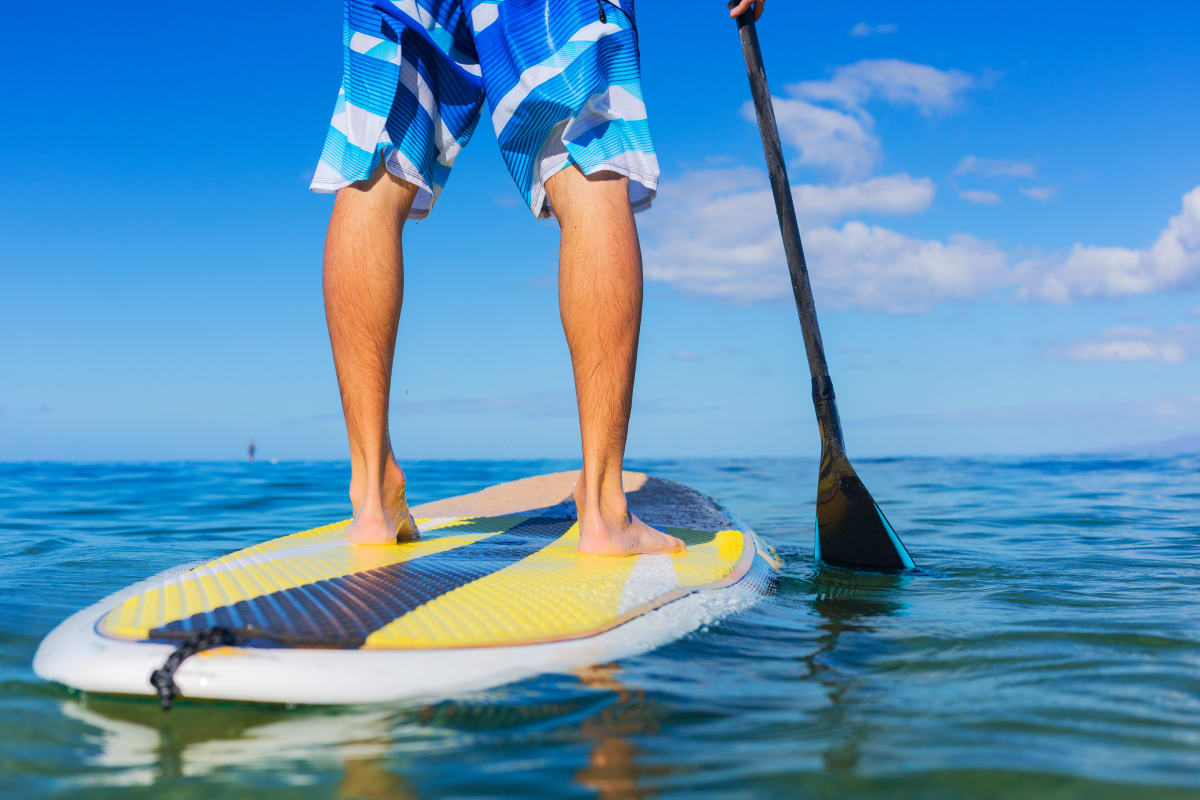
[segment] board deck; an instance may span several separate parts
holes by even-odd
[[[345,521],[267,541],[198,565],[170,570],[72,616],[45,639],[34,661],[37,674],[82,690],[151,694],[148,676],[181,641],[218,627],[236,633],[237,646],[206,651],[186,661],[175,677],[185,696],[306,703],[335,703],[410,699],[494,685],[541,671],[576,668],[649,649],[748,602],[766,591],[778,562],[757,537],[712,500],[680,484],[629,472],[624,479],[632,512],[687,542],[686,553],[615,558],[578,554],[578,526],[570,494],[578,473],[555,473],[502,484],[478,492],[414,507],[420,540],[386,547],[348,545],[344,538]],[[414,681],[393,679],[398,668],[427,669],[436,663],[441,670]],[[268,663],[279,668],[273,680],[266,677]]]

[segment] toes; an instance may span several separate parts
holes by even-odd
[[[686,544],[680,539],[674,536],[664,533],[656,531],[658,542],[653,552],[668,554],[680,553],[686,551]]]

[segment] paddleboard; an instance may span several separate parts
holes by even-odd
[[[88,692],[156,695],[150,676],[173,660],[173,687],[182,697],[301,704],[345,704],[439,699],[552,671],[569,671],[646,652],[755,602],[771,589],[779,564],[773,552],[715,501],[681,484],[630,472],[623,477],[632,513],[687,542],[686,553],[613,558],[578,554],[578,527],[571,495],[577,471],[531,477],[412,508],[421,535],[418,541],[383,547],[349,545],[343,535],[349,520],[266,541],[201,564],[179,566],[121,591],[66,619],[41,642],[33,666],[40,677]]]

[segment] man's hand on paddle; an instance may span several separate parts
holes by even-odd
[[[763,14],[765,4],[765,0],[741,0],[735,5],[731,5],[730,12],[730,17],[736,17],[748,11],[752,10],[754,20],[757,21]]]

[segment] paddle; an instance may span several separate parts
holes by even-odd
[[[747,10],[736,18],[762,140],[812,380],[813,401],[822,445],[817,498],[817,531],[815,554],[818,561],[841,567],[890,570],[913,569],[914,562],[847,458],[833,388],[829,376],[783,156],[752,12]]]

